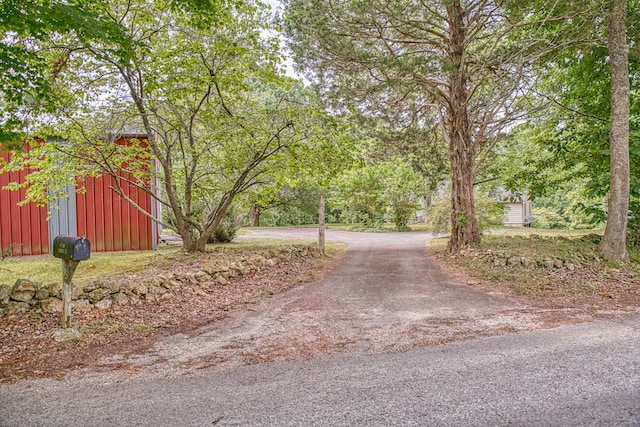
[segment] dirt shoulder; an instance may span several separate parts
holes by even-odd
[[[41,310],[33,310],[8,316],[0,316],[0,383],[37,378],[63,378],[69,374],[84,369],[95,369],[101,359],[119,354],[124,355],[143,353],[156,342],[172,335],[192,332],[202,326],[223,320],[235,312],[252,310],[263,299],[282,293],[300,284],[315,280],[330,265],[330,261],[309,257],[295,257],[259,272],[233,278],[225,286],[213,281],[192,286],[183,286],[178,290],[153,301],[138,300],[135,304],[114,305],[108,309],[73,314],[73,331],[66,333],[59,328],[60,313],[46,313]],[[139,281],[141,277],[151,277],[179,272],[186,274],[197,272],[212,254],[199,256],[179,256],[170,264],[157,266],[132,274],[110,277],[111,280],[129,283]]]
[[[519,302],[552,318],[551,322],[560,324],[640,314],[640,265],[632,262],[621,264],[607,262],[601,258],[598,250],[599,236],[593,235],[571,238],[552,236],[541,236],[531,232],[521,236],[484,236],[482,244],[455,255],[448,254],[442,243],[430,246],[430,252],[447,274],[474,289]]]

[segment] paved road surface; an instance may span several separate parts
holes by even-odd
[[[422,233],[358,234],[330,231],[329,238],[347,241],[351,245],[343,263],[335,267],[322,281],[304,286],[264,302],[256,312],[242,312],[218,324],[211,325],[191,335],[174,336],[142,355],[115,355],[103,363],[112,372],[96,374],[85,372],[61,382],[46,380],[0,386],[0,426],[223,425],[619,425],[640,426],[640,318],[567,326],[550,330],[526,331],[537,327],[535,314],[528,308],[494,296],[482,294],[446,278],[425,255],[424,243],[430,236]],[[429,344],[513,330],[522,332],[437,345]],[[287,237],[314,238],[313,230],[288,231]],[[262,231],[254,235],[280,239],[282,230]],[[115,369],[125,361],[126,369]]]
[[[80,379],[64,382],[38,381],[0,387],[0,426],[112,426],[117,425],[160,426],[262,425],[283,426],[427,425],[440,426],[640,426],[640,356],[637,351],[640,338],[640,317],[632,319],[577,325],[548,330],[484,338],[390,354],[327,356],[315,359],[240,367],[217,373],[203,373],[181,378],[153,379],[113,376]]]

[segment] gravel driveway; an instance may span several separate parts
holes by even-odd
[[[293,290],[266,300],[254,310],[240,312],[188,335],[175,335],[156,344],[150,351],[140,355],[117,355],[103,361],[105,367],[123,362],[148,375],[182,374],[205,368],[222,369],[236,366],[343,352],[375,353],[406,350],[413,347],[443,343],[482,335],[486,336],[539,328],[545,326],[539,309],[535,310],[501,297],[479,292],[444,275],[426,252],[426,244],[432,235],[428,233],[358,233],[328,230],[326,239],[345,242],[349,245],[343,260],[327,273],[322,280],[297,287]],[[316,229],[274,229],[256,230],[243,238],[301,239],[312,240],[316,238]]]

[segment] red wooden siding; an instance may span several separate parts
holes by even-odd
[[[26,190],[22,189],[18,191],[2,190],[7,184],[14,182],[24,182],[25,177],[31,171],[25,170],[0,174],[0,250],[11,249],[11,255],[36,255],[49,253],[49,240],[47,222],[47,208],[39,207],[32,203],[22,206],[18,206],[19,201],[24,200]],[[0,153],[4,160],[9,160],[8,153]]]
[[[156,226],[151,219],[119,196],[112,188],[116,187],[113,177],[105,176],[95,178],[89,178],[84,182],[77,183],[77,188],[87,190],[76,193],[76,226],[77,235],[86,237],[90,240],[92,251],[100,252],[134,250],[152,250],[154,247],[152,227]],[[0,249],[14,248],[12,255],[33,255],[49,253],[49,231],[46,207],[37,207],[31,203],[21,207],[17,205],[24,198],[25,190],[15,191],[4,190],[1,188],[12,182],[23,182],[29,171],[25,171],[0,174]],[[149,193],[129,184],[123,180],[121,184],[126,195],[148,213],[156,213],[152,208],[152,199]],[[116,142],[127,145],[129,138],[122,138]],[[8,159],[8,154],[0,152],[4,159]]]
[[[116,188],[115,180],[109,176],[88,179],[83,185],[87,191],[76,194],[76,200],[78,221],[77,228],[78,235],[85,236],[92,242],[92,251],[102,252],[132,250],[153,250],[152,233],[152,222],[150,218],[128,203],[120,198],[111,188]],[[121,183],[127,196],[137,203],[147,212],[151,212],[151,199],[148,193],[122,181]]]

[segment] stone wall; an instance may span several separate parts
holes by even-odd
[[[512,254],[508,252],[500,250],[485,250],[470,248],[459,251],[459,256],[466,258],[473,258],[481,261],[485,263],[499,267],[514,266],[520,266],[527,269],[542,268],[552,269],[555,268],[566,268],[570,270],[574,270],[582,262],[578,259],[569,259],[558,257],[552,257],[534,258]]]
[[[132,280],[124,276],[96,278],[85,282],[74,280],[72,296],[72,310],[80,312],[97,309],[104,310],[114,305],[124,305],[144,300],[148,301],[167,297],[173,292],[184,286],[192,286],[227,285],[232,278],[258,272],[296,258],[315,257],[319,256],[316,244],[311,245],[296,245],[253,251],[249,253],[240,251],[214,252],[200,259],[196,267],[174,272],[165,272],[157,274],[150,274],[142,279]],[[21,278],[12,285],[0,284],[0,314],[9,315],[23,311],[39,309],[46,312],[62,312],[61,283],[42,284]]]

